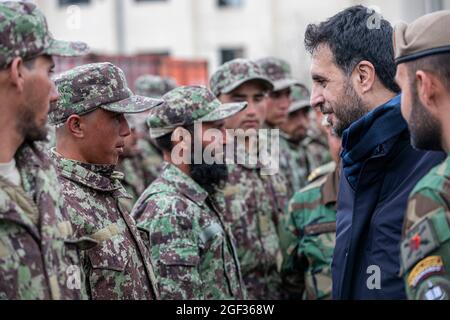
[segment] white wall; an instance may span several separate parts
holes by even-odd
[[[124,54],[130,54],[168,52],[175,57],[191,59],[207,59],[211,73],[217,68],[220,62],[219,49],[225,47],[243,47],[248,58],[259,58],[264,56],[273,55],[286,59],[292,64],[294,75],[303,81],[310,83],[308,77],[310,58],[303,48],[303,37],[307,24],[322,21],[348,6],[356,4],[374,5],[380,8],[382,15],[393,23],[401,20],[410,21],[425,13],[425,1],[440,1],[434,0],[323,0],[312,1],[292,0],[244,0],[244,6],[236,8],[219,8],[214,0],[170,0],[159,2],[138,3],[133,0],[121,0],[123,5],[124,29]],[[69,15],[66,8],[59,8],[56,0],[36,0],[48,17],[50,27],[55,36],[69,40],[81,40],[87,42],[95,52],[111,54],[119,53],[119,44],[117,40],[116,19],[116,0],[91,0],[92,5],[81,7],[81,23],[79,29],[68,28]],[[450,0],[443,0],[444,8],[450,8]]]
[[[114,15],[114,0],[91,0],[91,5],[85,6],[81,5],[80,25],[73,24],[75,15],[68,12],[67,7],[59,7],[57,0],[36,0],[36,2],[44,12],[47,17],[50,29],[54,36],[65,40],[80,41],[87,42],[93,50],[103,53],[110,54],[117,52],[117,42]]]

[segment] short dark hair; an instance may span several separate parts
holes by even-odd
[[[384,86],[393,92],[397,93],[401,90],[395,81],[396,66],[394,59],[394,52],[392,39],[393,33],[392,25],[386,20],[379,15],[377,19],[378,24],[373,28],[369,28],[370,19],[373,19],[375,12],[367,7],[359,5],[347,8],[325,21],[318,24],[309,24],[307,27],[304,40],[306,49],[312,54],[319,45],[324,44],[328,45],[333,54],[335,63],[346,75],[350,75],[358,63],[364,60],[371,62],[374,65],[376,74]]]
[[[414,81],[416,72],[420,70],[431,73],[438,77],[445,87],[450,93],[450,53],[440,53],[442,54],[437,54],[418,59],[412,61],[406,62],[406,64],[408,71],[408,75],[413,85],[416,82]]]

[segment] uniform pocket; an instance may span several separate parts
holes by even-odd
[[[87,251],[87,255],[93,269],[102,269],[123,272],[129,260],[129,248],[125,248],[125,241],[124,236],[121,232],[120,228],[115,224],[112,224],[88,237],[97,241],[99,245]]]
[[[200,260],[198,249],[195,245],[179,245],[171,248],[160,254],[160,263],[166,266],[180,266],[193,267],[198,265]]]

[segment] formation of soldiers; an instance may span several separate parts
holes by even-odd
[[[123,299],[142,300],[165,299],[332,299],[332,261],[336,238],[336,218],[341,170],[341,139],[321,112],[312,108],[309,89],[292,76],[289,63],[272,56],[261,60],[237,59],[223,64],[212,74],[209,86],[176,86],[173,80],[145,74],[136,81],[136,95],[129,89],[122,69],[108,62],[78,66],[52,78],[53,56],[80,56],[88,53],[87,44],[55,40],[50,34],[44,15],[35,5],[27,2],[0,2],[0,81],[2,138],[0,151],[0,299]],[[450,162],[448,158],[425,176],[411,194],[405,220],[401,249],[402,273],[409,299],[422,299],[436,296],[449,298],[450,242]],[[440,12],[396,29],[397,80],[404,91],[409,87],[408,70],[401,64],[450,51],[450,36],[444,32],[444,26],[450,22],[450,12]],[[417,74],[430,86],[444,86],[438,97],[421,95],[421,101],[430,102],[442,123],[432,123],[441,129],[431,142],[421,135],[428,123],[405,106],[418,101],[404,101],[403,109],[414,139],[425,143],[417,147],[450,151],[448,132],[449,74],[429,71],[430,66],[417,63]],[[206,163],[192,161],[200,154],[223,148],[230,141],[240,141],[233,153],[245,161]],[[263,145],[279,150],[279,170],[266,175],[264,158],[252,163],[252,151]],[[262,129],[280,132],[279,147],[272,146],[257,133]],[[212,139],[204,133],[210,129],[222,134],[225,139]],[[178,150],[192,162],[180,162],[173,158]],[[215,157],[223,160],[230,155],[214,152]]]

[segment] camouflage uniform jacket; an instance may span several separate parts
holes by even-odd
[[[334,171],[320,178],[295,194],[288,205],[288,213],[283,224],[281,240],[284,259],[282,271],[283,282],[293,298],[314,299],[331,299],[331,264],[335,243],[336,221],[336,206],[339,178],[339,168]]]
[[[120,158],[119,163],[117,167],[117,171],[123,173],[125,178],[121,181],[123,186],[127,192],[132,198],[128,199],[123,198],[121,202],[130,213],[133,207],[140,195],[144,192],[146,187],[145,180],[145,175],[144,170],[142,164],[143,159],[140,153],[133,156]]]
[[[401,261],[408,299],[427,300],[450,300],[450,153],[444,162],[430,171],[417,185],[410,195],[403,231],[403,240],[401,246]]]
[[[322,166],[328,163],[333,162],[333,160],[330,153],[328,144],[327,139],[323,140],[322,136],[316,136],[308,135],[301,143],[302,147],[307,150],[307,154],[310,160],[314,167]]]
[[[88,293],[93,300],[140,300],[157,298],[156,285],[148,251],[146,246],[141,237],[134,221],[120,203],[119,199],[129,197],[113,172],[115,166],[102,166],[82,163],[63,158],[53,150],[52,156],[56,164],[58,175],[76,234],[80,237],[87,236],[99,242],[98,246],[83,252],[82,259],[87,279],[86,284]]]
[[[319,152],[309,145],[302,142],[296,143],[289,140],[285,134],[281,133],[280,136],[280,169],[281,171],[287,179],[288,183],[288,193],[289,199],[297,191],[306,186],[307,184],[309,174],[317,167],[322,164],[318,163],[317,153]]]
[[[142,167],[144,174],[144,181],[145,187],[148,187],[152,182],[158,178],[161,171],[162,166],[163,162],[163,158],[161,154],[155,146],[150,142],[150,138],[147,139],[138,139],[138,146],[141,152],[141,162],[140,166]]]
[[[57,182],[57,176],[51,161],[41,147],[36,144],[25,144],[21,146],[16,154],[16,163],[21,176],[22,187],[15,186],[5,179],[0,177],[0,299],[23,299],[27,300],[48,299],[65,299],[69,300],[87,298],[83,289],[80,271],[79,246],[83,245],[83,240],[76,241],[73,236],[72,226],[67,211],[64,206]]]
[[[151,185],[147,189],[138,201],[132,213],[140,227],[148,230],[152,259],[156,268],[156,272],[162,299],[178,300],[227,299],[244,299],[246,295],[241,279],[238,260],[235,251],[232,237],[222,220],[220,209],[204,189],[175,166],[165,163],[160,177]]]
[[[228,165],[229,178],[224,191],[226,210],[224,216],[232,231],[237,244],[237,250],[243,277],[250,299],[267,300],[279,299],[283,298],[281,287],[281,278],[279,272],[279,268],[281,264],[281,254],[278,233],[278,225],[287,203],[286,183],[283,177],[279,175],[261,175],[260,167],[238,164]]]

